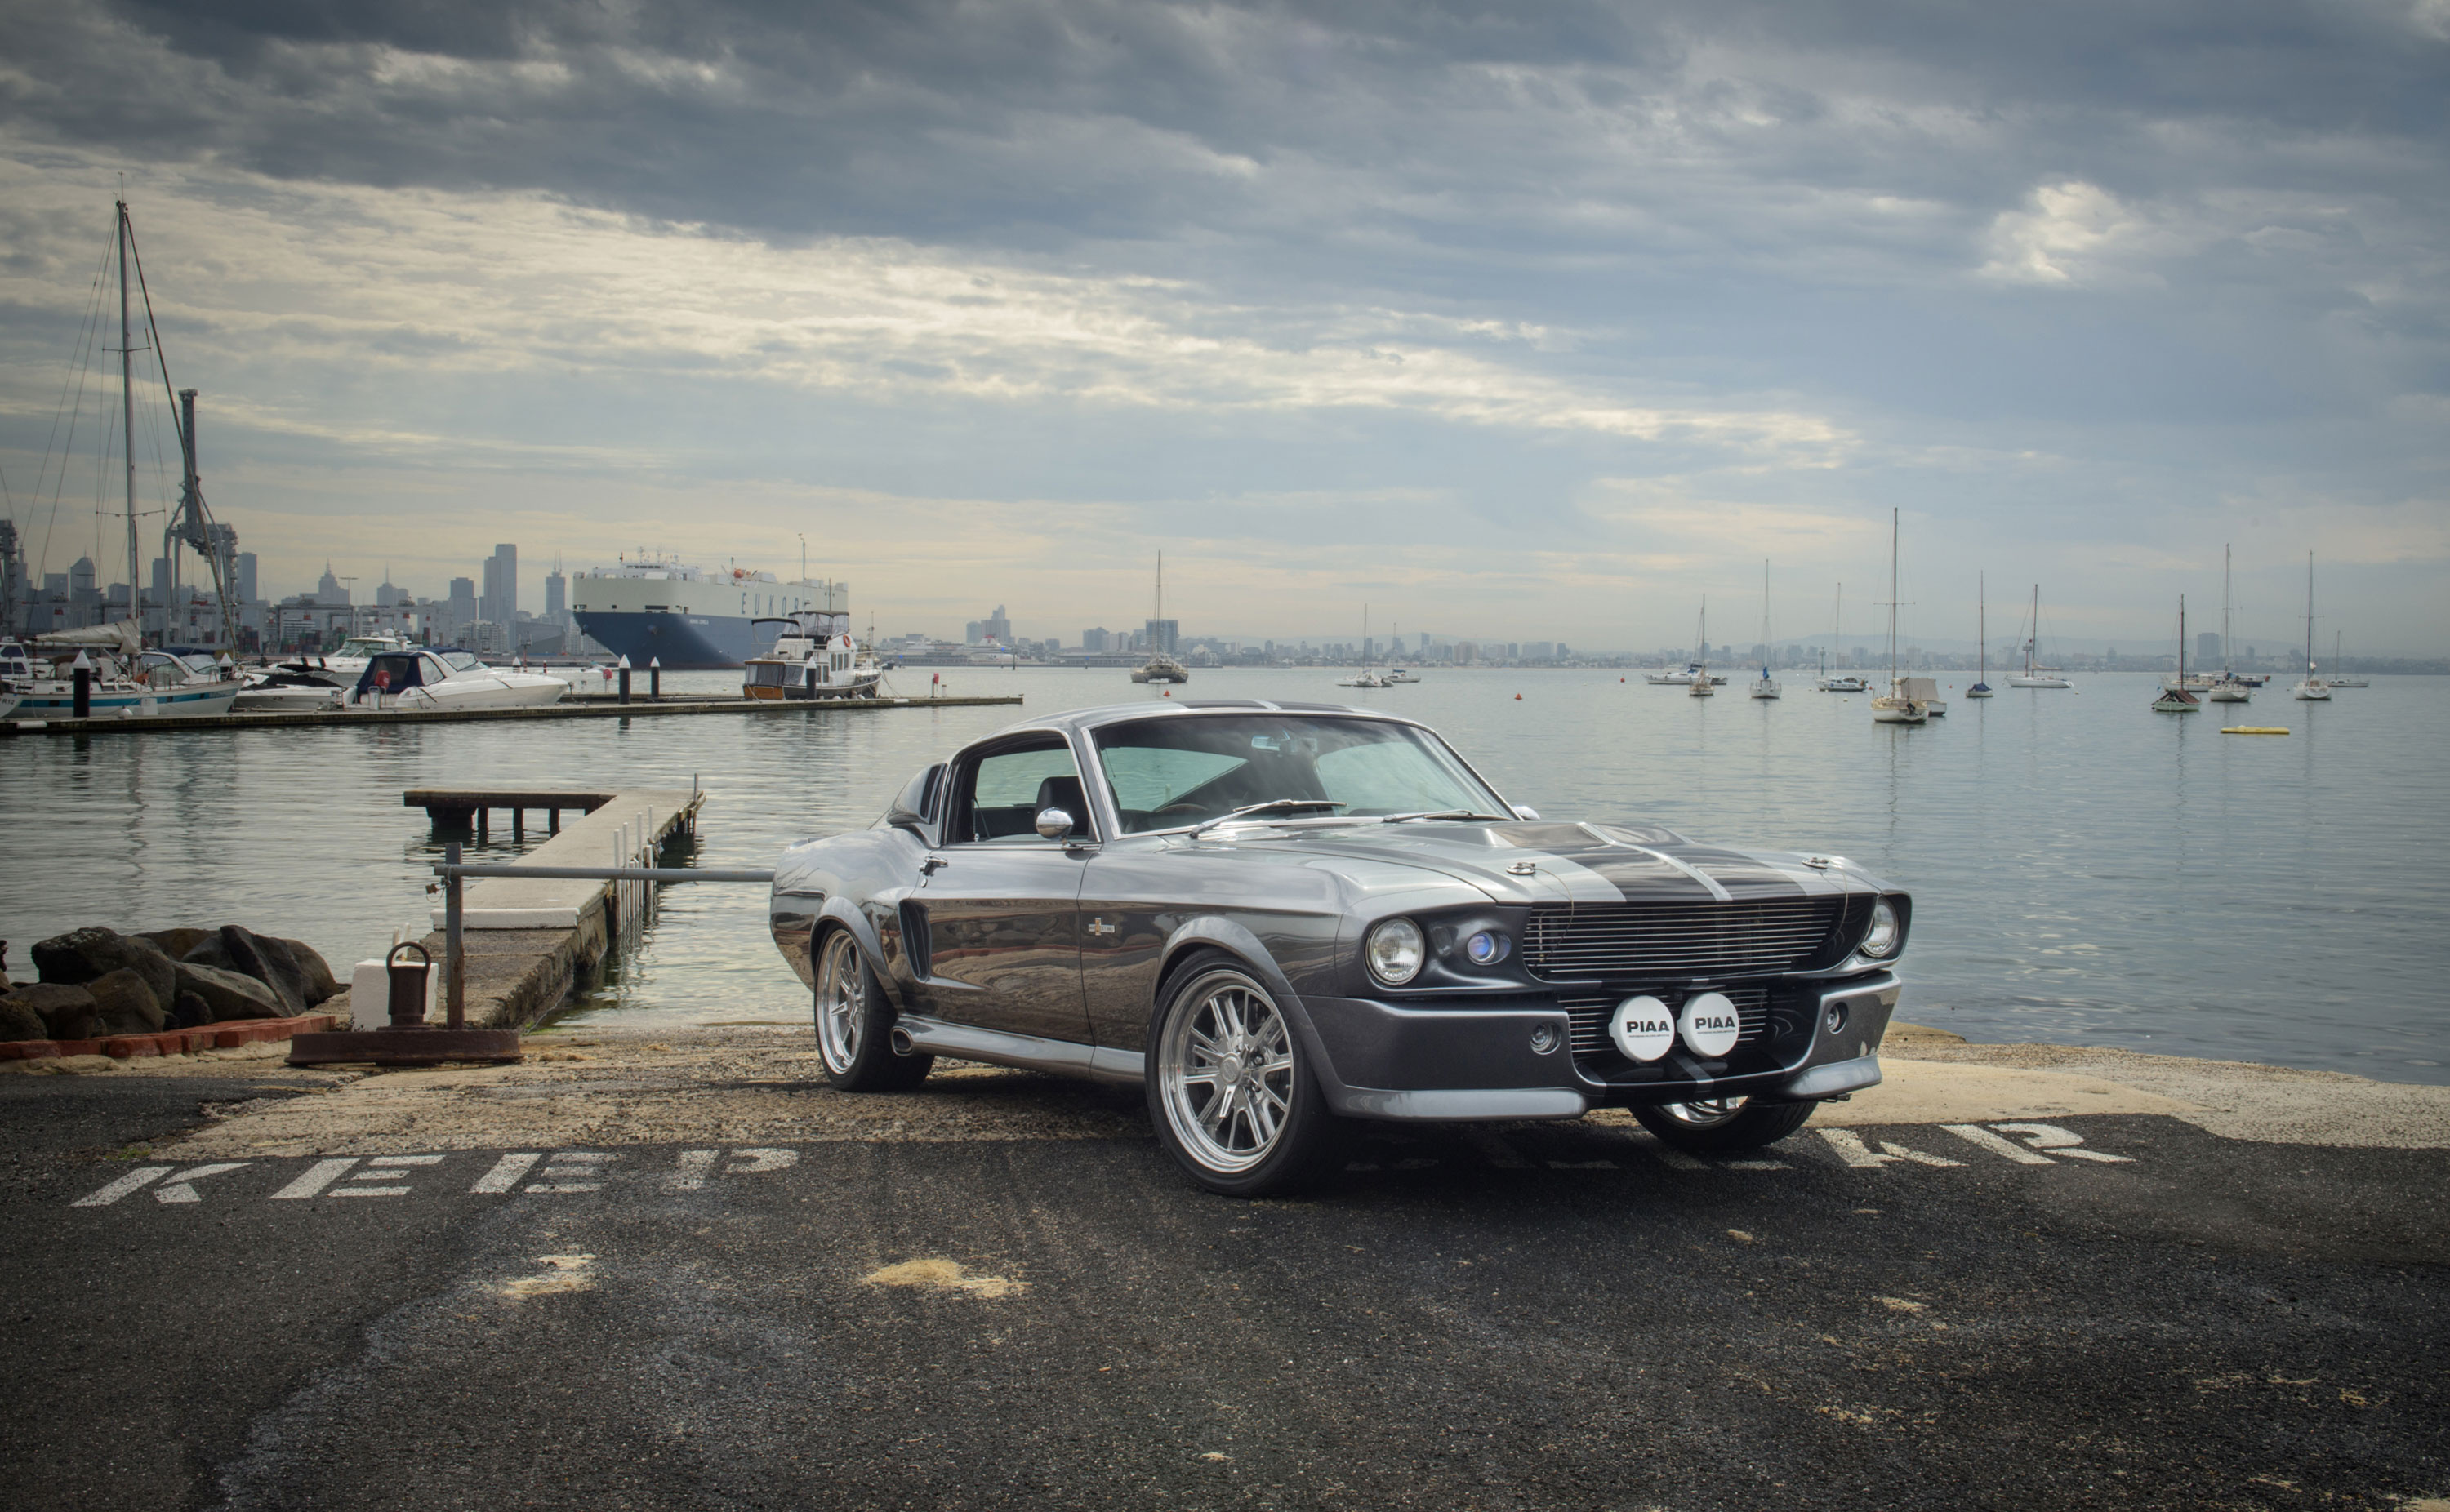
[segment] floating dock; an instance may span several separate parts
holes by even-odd
[[[625,704],[614,695],[578,693],[549,706],[496,709],[416,710],[337,709],[326,712],[236,713],[214,716],[139,716],[36,721],[0,721],[0,736],[18,734],[78,735],[163,733],[282,727],[330,727],[482,722],[718,714],[776,715],[826,711],[871,712],[902,708],[937,708],[1021,705],[1021,695],[814,700],[749,699],[738,695],[636,697]]]

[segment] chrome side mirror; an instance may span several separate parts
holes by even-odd
[[[1540,819],[1539,811],[1527,805],[1517,804],[1510,806],[1517,819],[1525,821],[1536,821]]]
[[[1035,826],[1037,833],[1045,840],[1058,841],[1066,837],[1074,827],[1074,818],[1066,811],[1057,807],[1048,807],[1040,810],[1036,816]]]

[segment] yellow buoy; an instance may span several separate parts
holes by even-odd
[[[2226,727],[2220,731],[2225,734],[2248,735],[2286,735],[2291,732],[2287,727]]]

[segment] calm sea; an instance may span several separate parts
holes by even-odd
[[[1845,854],[1916,895],[1906,1016],[1983,1040],[2034,1039],[2340,1069],[2388,1079],[2450,1083],[2450,679],[2383,679],[2316,707],[2269,688],[2245,708],[2177,717],[2150,713],[2148,676],[2087,676],[2073,691],[2010,691],[1983,704],[1962,700],[1963,676],[1942,681],[1953,711],[1920,730],[1873,726],[1867,698],[1790,689],[1776,703],[1744,698],[1740,680],[1707,701],[1602,671],[1429,671],[1422,683],[1361,696],[1334,688],[1331,670],[1199,671],[1189,696],[1368,700],[1435,725],[1511,799],[1556,817],[1658,821],[1699,838]],[[767,866],[785,842],[870,823],[908,774],[962,741],[1036,713],[1156,697],[1112,671],[958,669],[945,674],[955,693],[1021,692],[1024,708],[245,732],[0,742],[0,810],[11,837],[0,881],[0,931],[22,976],[32,940],[89,921],[128,929],[231,921],[312,942],[340,966],[382,952],[396,926],[422,920],[433,838],[399,795],[410,786],[705,786],[699,865]],[[804,995],[765,937],[760,888],[711,884],[668,887],[659,924],[581,1013],[630,1021],[806,1020]],[[2230,721],[2291,727],[2286,738],[2223,737]],[[736,688],[734,676],[700,673],[671,685]],[[905,691],[924,690],[924,670],[897,674]]]

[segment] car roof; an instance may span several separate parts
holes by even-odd
[[[1073,734],[1088,732],[1107,726],[1154,718],[1185,718],[1257,712],[1274,712],[1355,718],[1417,726],[1419,721],[1399,714],[1335,704],[1247,699],[1139,702],[1072,710],[1017,723],[985,738],[991,740],[1011,734],[1040,731]]]

